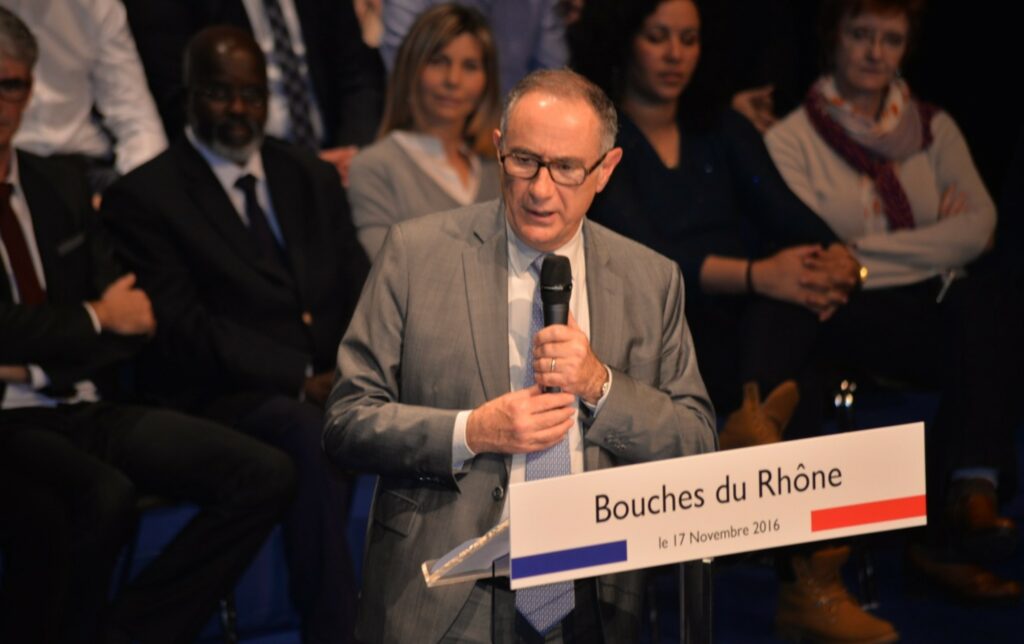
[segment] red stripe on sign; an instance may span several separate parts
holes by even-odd
[[[915,517],[926,515],[926,495],[922,495],[815,510],[811,511],[811,528],[813,532]]]

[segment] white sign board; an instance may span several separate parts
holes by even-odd
[[[510,490],[511,534],[511,587],[515,589],[555,582],[806,542],[926,525],[924,426],[918,423],[653,462],[512,485]]]

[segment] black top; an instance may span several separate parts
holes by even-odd
[[[689,128],[680,122],[680,162],[676,168],[667,168],[638,127],[621,111],[618,143],[624,150],[623,158],[603,192],[598,195],[588,215],[593,219],[660,252],[680,264],[692,298],[699,290],[699,272],[705,258],[710,254],[742,258],[757,257],[778,248],[803,243],[828,243],[837,239],[825,223],[790,192],[771,160],[758,133],[746,119],[730,109],[713,119],[709,128]]]

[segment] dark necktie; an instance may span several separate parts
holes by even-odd
[[[9,201],[14,187],[8,183],[0,183],[0,235],[8,256],[18,290],[20,304],[37,305],[45,302],[46,294],[40,284],[23,231],[16,218]]]
[[[235,186],[242,191],[245,197],[245,213],[248,220],[249,229],[257,248],[262,256],[276,262],[283,263],[283,249],[271,229],[265,212],[259,203],[256,193],[256,179],[251,173],[242,176],[235,182]]]
[[[274,58],[282,72],[283,89],[287,104],[291,126],[291,141],[310,150],[316,150],[318,146],[310,113],[310,101],[305,77],[301,74],[300,61],[293,48],[291,39],[281,7],[278,0],[262,0],[272,33]]]
[[[574,607],[574,584],[570,582],[560,582],[516,591],[516,608],[538,632],[544,634],[569,614]],[[562,441],[546,450],[526,454],[526,480],[536,480],[571,474],[571,459],[568,433]],[[536,384],[531,351],[533,338],[544,326],[539,280],[534,293],[528,347],[525,355],[524,388]],[[540,255],[531,265],[530,271],[536,276],[539,272],[539,266],[544,256]]]

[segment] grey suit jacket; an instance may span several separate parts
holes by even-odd
[[[347,195],[358,237],[371,260],[375,258],[391,226],[397,222],[423,215],[459,208],[461,204],[451,196],[432,178],[423,171],[417,163],[397,141],[393,133],[359,152],[353,159],[350,169]],[[473,202],[480,202],[496,198],[500,193],[498,165],[496,159],[480,157],[480,184]]]
[[[494,201],[403,222],[392,230],[375,263],[338,354],[340,376],[329,401],[323,446],[337,465],[380,474],[367,542],[357,637],[366,642],[439,641],[468,597],[472,584],[427,589],[420,573],[420,564],[493,527],[501,515],[511,458],[497,454],[476,455],[467,471],[452,475],[452,434],[456,415],[509,391],[507,301],[507,245],[503,206]],[[683,287],[678,267],[667,259],[594,223],[584,222],[592,350],[614,371],[613,384],[600,414],[584,421],[584,458],[586,470],[705,452],[715,449],[714,414],[700,376],[683,312]],[[601,577],[598,584],[603,613],[608,641],[635,639],[641,599],[638,573]]]

